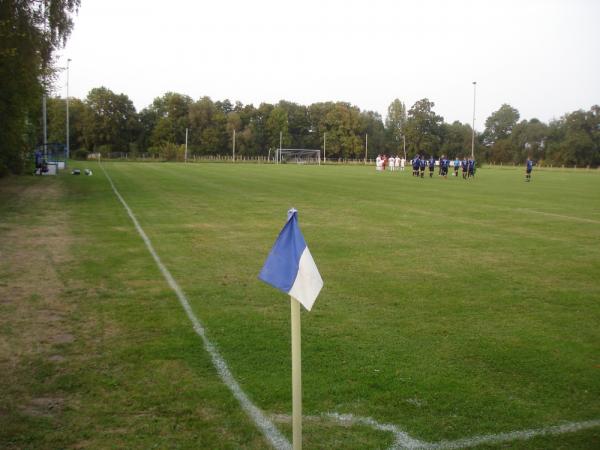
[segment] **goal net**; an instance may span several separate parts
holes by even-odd
[[[279,162],[282,163],[310,164],[319,164],[320,166],[321,160],[320,156],[322,152],[318,149],[279,149]]]

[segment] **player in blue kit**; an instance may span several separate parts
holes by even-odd
[[[465,179],[467,178],[468,163],[465,157],[463,159],[461,163],[462,171],[462,178]]]
[[[433,156],[431,156],[428,162],[430,179],[431,177],[432,179],[433,175],[435,166],[435,160]]]
[[[425,166],[426,168],[427,162],[425,158],[424,158],[420,160],[420,174],[421,178],[424,178]]]
[[[533,162],[529,156],[526,162],[526,171],[525,180],[526,182],[530,182],[531,180],[531,174],[533,166],[534,165]]]
[[[442,155],[442,157],[440,160],[440,164],[441,168],[440,175],[444,177],[444,178],[448,178],[448,157],[447,159],[445,155]]]
[[[474,171],[475,163],[473,159],[469,159],[468,162],[468,178],[474,177]]]
[[[457,177],[458,177],[458,172],[460,164],[458,157],[456,157],[454,161],[454,176]]]
[[[412,166],[413,171],[412,175],[414,176],[418,176],[418,173],[420,165],[420,159],[419,155],[415,155],[417,156],[413,159]]]

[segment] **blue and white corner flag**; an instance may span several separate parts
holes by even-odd
[[[288,219],[273,246],[259,275],[259,279],[288,294],[301,303],[306,309],[310,311],[323,285],[322,279],[298,225],[297,210],[293,208],[288,211]]]

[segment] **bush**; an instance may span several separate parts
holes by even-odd
[[[184,157],[185,147],[182,145],[177,145],[173,143],[164,143],[160,148],[160,154],[162,158],[168,161],[183,161]]]
[[[109,144],[103,144],[105,145],[100,145],[96,147],[95,151],[96,153],[100,153],[103,157],[110,157],[110,155],[113,151],[113,146]]]
[[[73,154],[74,159],[79,160],[86,160],[88,156],[89,152],[85,149],[77,149]]]

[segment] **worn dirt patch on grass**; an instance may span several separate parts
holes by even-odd
[[[21,407],[22,412],[27,415],[37,417],[46,416],[51,416],[61,411],[64,404],[64,399],[60,397],[38,397],[36,398],[32,398],[28,404]]]
[[[0,311],[0,370],[2,376],[1,387],[12,392],[11,399],[17,409],[29,415],[36,416],[52,415],[60,411],[65,400],[54,395],[42,396],[30,399],[23,384],[22,373],[40,358],[51,363],[64,357],[59,347],[73,342],[75,338],[67,320],[75,307],[66,301],[63,294],[65,287],[59,273],[61,265],[69,263],[71,259],[70,249],[73,239],[69,231],[67,216],[57,203],[65,195],[60,184],[35,182],[25,184],[15,180],[5,180],[0,186],[0,199],[9,199],[10,205],[0,217]]]

